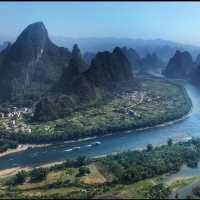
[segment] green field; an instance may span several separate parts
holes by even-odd
[[[18,173],[17,175],[9,175],[5,178],[0,178],[0,199],[9,198],[30,198],[53,199],[57,198],[62,199],[89,199],[91,198],[108,199],[112,198],[117,199],[136,199],[140,198],[144,199],[165,199],[173,192],[198,180],[196,177],[177,179],[169,179],[170,174],[176,173],[183,165],[187,165],[191,167],[196,167],[198,162],[200,159],[200,139],[194,139],[183,143],[178,143],[168,142],[168,144],[159,147],[151,148],[148,147],[141,151],[130,151],[108,156],[104,158],[91,158],[79,157],[73,160],[67,160],[63,163],[48,167],[38,168],[31,170],[27,169]]]

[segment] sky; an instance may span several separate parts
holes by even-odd
[[[23,29],[28,25],[37,21],[43,21],[50,35],[72,37],[114,37],[152,39],[164,39],[184,43],[200,45],[200,2],[0,2],[0,35],[11,36],[17,37]]]

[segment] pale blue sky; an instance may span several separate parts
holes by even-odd
[[[200,2],[0,2],[0,35],[5,35],[16,36],[29,24],[38,21],[44,21],[50,35],[54,35],[76,37],[127,37],[132,38],[155,39],[159,38],[192,44],[196,44],[200,45]]]

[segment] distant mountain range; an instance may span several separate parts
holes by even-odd
[[[117,46],[121,47],[125,46],[128,48],[132,48],[137,51],[137,52],[141,57],[145,57],[148,53],[150,54],[154,53],[166,64],[169,60],[175,53],[177,50],[184,51],[188,51],[192,56],[194,60],[200,52],[200,46],[191,45],[179,43],[161,39],[148,40],[142,39],[120,38],[109,37],[99,38],[92,37],[84,38],[78,38],[58,36],[50,36],[50,37],[53,42],[59,46],[62,46],[71,49],[75,43],[79,45],[79,47],[83,54],[88,53],[96,53],[100,51],[104,51],[106,50],[111,51]],[[9,41],[14,42],[14,38],[5,36],[3,37],[0,36],[0,44],[4,41]]]
[[[200,47],[180,44],[162,40],[139,40],[127,39],[105,38],[100,39],[96,38],[78,39],[77,40],[71,39],[57,40],[57,44],[51,41],[45,26],[42,22],[37,22],[32,24],[25,28],[15,41],[11,43],[5,42],[2,46],[2,50],[0,54],[0,85],[1,91],[0,96],[0,100],[4,102],[7,101],[22,104],[32,104],[38,102],[38,97],[40,100],[36,107],[38,112],[37,118],[43,120],[42,117],[47,117],[46,112],[59,113],[67,113],[82,102],[89,102],[98,99],[102,96],[115,90],[117,84],[129,80],[134,86],[135,82],[135,71],[139,70],[143,71],[154,68],[163,68],[166,76],[174,78],[184,78],[191,79],[195,82],[200,83],[200,67],[198,67],[200,58]],[[191,53],[196,54],[197,59],[192,58]],[[78,46],[80,45],[85,53],[81,54],[81,51]],[[72,52],[68,48],[60,46],[66,46],[70,48],[73,43]],[[56,118],[49,113],[49,117]],[[185,48],[189,50],[180,51]]]
[[[166,40],[159,39],[151,40],[138,39],[122,38],[115,38],[111,37],[103,38],[76,38],[64,37],[52,36],[52,41],[54,41],[57,45],[66,47],[70,49],[71,49],[74,43],[77,43],[83,53],[88,52],[95,52],[107,50],[110,51],[117,46],[121,47],[125,46],[128,48],[132,48],[137,51],[138,54],[142,57],[146,56],[146,54],[151,53],[156,53],[159,58],[162,59],[163,62],[167,63],[171,57],[175,54],[176,50],[187,51],[192,55],[195,60],[197,56],[200,52],[200,46],[196,46],[192,45],[184,44],[179,43]]]

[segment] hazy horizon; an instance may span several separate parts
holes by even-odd
[[[139,39],[149,40],[160,39],[200,46],[200,30],[198,20],[200,16],[199,10],[200,6],[200,2],[0,2],[0,18],[2,19],[0,22],[1,29],[0,36],[6,36],[15,38],[30,24],[41,20],[46,26],[50,36],[68,37],[77,38],[86,38],[90,37],[97,38],[108,38],[106,37]]]

